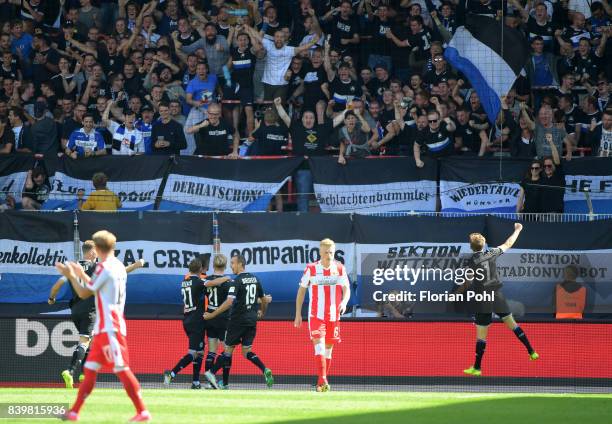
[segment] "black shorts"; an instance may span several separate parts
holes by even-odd
[[[228,87],[224,85],[223,88],[223,96],[224,100],[236,100],[240,101],[240,104],[232,103],[224,104],[224,108],[225,107],[232,109],[237,106],[252,106],[254,101],[254,91],[253,87],[245,87],[241,86],[236,90],[234,86]]]
[[[228,320],[225,318],[216,318],[207,322],[206,325],[207,338],[217,339],[222,342],[225,340],[225,334],[227,330],[228,324]]]
[[[231,322],[228,326],[225,336],[225,346],[234,346],[240,344],[243,346],[252,346],[255,338],[256,332],[256,325],[248,326],[232,325]]]
[[[95,311],[84,311],[71,314],[71,320],[75,325],[77,329],[80,336],[91,337],[93,332],[94,322],[95,324],[96,315]]]
[[[474,317],[475,324],[479,326],[487,326],[491,324],[492,320],[492,313],[476,313]],[[509,312],[500,312],[495,314],[501,318],[502,319],[508,316],[512,314]]]
[[[205,321],[201,320],[202,321],[183,320],[183,328],[187,336],[189,341],[189,345],[188,349],[196,351],[203,351],[204,347],[204,341]]]

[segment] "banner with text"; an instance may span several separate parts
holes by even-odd
[[[423,168],[416,167],[414,160],[407,157],[372,159],[349,159],[345,165],[338,165],[337,159],[329,157],[313,157],[308,160],[313,176],[316,197],[323,212],[353,212],[361,214],[398,211],[436,211],[436,185],[437,161],[426,161]]]
[[[156,199],[169,164],[169,158],[165,156],[105,156],[74,160],[65,156],[61,158],[49,157],[44,160],[51,178],[52,188],[48,200],[43,204],[43,208],[51,210],[60,209],[75,210],[77,206],[77,190],[84,189],[86,199],[94,189],[92,182],[92,178],[95,173],[102,172],[108,177],[107,188],[118,196],[121,201],[123,210],[145,210],[154,208]]]
[[[212,159],[196,157],[179,157],[175,158],[168,175],[159,209],[164,210],[224,210],[247,211],[265,211],[271,199],[281,188],[293,172],[302,162],[303,158],[291,158],[246,160]]]
[[[396,318],[407,317],[417,313],[433,314],[448,313],[468,314],[475,303],[463,303],[475,279],[465,275],[473,253],[469,243],[469,233],[479,233],[485,236],[488,248],[503,245],[514,230],[514,221],[490,217],[448,218],[416,217],[400,217],[388,218],[355,216],[354,229],[358,261],[359,301],[365,311]],[[571,223],[552,223],[526,222],[514,246],[497,259],[496,274],[489,268],[486,274],[487,281],[499,281],[511,312],[518,316],[534,312],[551,318],[559,311],[558,286],[563,283],[563,290],[573,293],[584,288],[584,313],[612,314],[612,219],[593,222]],[[459,299],[457,292],[465,298]]]
[[[118,214],[107,214],[92,212],[81,212],[79,216],[79,232],[81,241],[89,239],[96,231],[105,229],[114,233],[117,239],[116,255],[126,266],[140,259],[144,259],[148,265],[128,275],[127,303],[181,303],[181,281],[186,273],[190,261],[201,256],[209,260],[212,252],[212,218],[210,214],[194,213],[151,212],[142,214],[138,212],[122,212]],[[177,314],[182,311],[177,308]]]
[[[34,157],[30,155],[0,155],[0,196],[12,196],[17,203],[21,202],[21,198],[25,183],[28,171],[32,169],[35,163]]]
[[[440,189],[441,211],[446,212],[496,212],[515,213],[520,187],[519,183],[523,178],[529,165],[529,160],[511,159],[504,158],[502,163],[499,158],[485,159],[481,158],[442,158],[440,162]]]
[[[13,303],[31,303],[46,302],[51,287],[59,277],[54,266],[56,262],[61,262],[74,259],[73,238],[73,217],[71,212],[43,213],[23,211],[5,211],[0,219],[0,302]],[[70,290],[65,286],[61,295],[66,296]]]
[[[594,213],[612,213],[612,158],[606,157],[585,157],[575,159],[564,163],[566,185],[566,189],[564,199],[564,211],[567,213],[588,213],[589,209],[587,197],[591,200]]]
[[[223,213],[218,215],[221,242],[221,250],[228,258],[239,253],[246,258],[246,270],[253,273],[259,277],[266,293],[272,294],[274,301],[281,302],[291,302],[295,300],[299,282],[307,264],[320,259],[319,244],[322,239],[330,238],[336,242],[335,258],[344,264],[350,276],[354,265],[354,243],[352,242],[351,219],[350,215],[320,214],[298,214],[294,213],[272,214],[239,214]]]

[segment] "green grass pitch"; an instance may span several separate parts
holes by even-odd
[[[612,395],[465,393],[362,392],[336,392],[324,393],[272,390],[225,391],[203,390],[147,389],[142,391],[144,399],[153,416],[153,423],[210,423],[229,424],[268,423],[317,424],[325,423],[346,424],[434,423],[499,424],[545,424],[549,423],[594,424],[609,422],[612,416]],[[122,390],[98,388],[89,397],[81,414],[81,423],[115,423],[126,422],[134,413],[131,403]],[[0,403],[23,402],[73,402],[77,390],[55,389],[12,389],[0,389]],[[33,422],[55,422],[51,419],[0,419],[0,423],[12,422],[22,424]]]

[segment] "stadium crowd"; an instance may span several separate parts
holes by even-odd
[[[611,8],[607,0],[527,0],[465,0],[461,1],[413,0],[0,0],[0,154],[27,153],[67,155],[76,160],[99,155],[176,154],[238,157],[242,155],[337,155],[341,165],[349,158],[373,155],[410,155],[418,167],[424,166],[423,155],[435,158],[448,155],[485,156],[497,155],[538,158],[533,164],[558,166],[560,156],[612,156],[612,111],[609,104],[612,71]],[[469,81],[446,62],[444,48],[468,14],[484,15],[524,32],[531,51],[523,72],[502,101],[502,109],[495,123],[491,123]],[[301,169],[296,177],[297,193],[312,193],[312,177],[307,169]],[[26,183],[28,191],[45,184],[44,171],[36,168]],[[527,181],[547,177],[532,165]],[[22,206],[34,209],[41,199],[33,198]],[[307,210],[307,200],[300,199],[298,209]]]

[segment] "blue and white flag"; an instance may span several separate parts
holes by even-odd
[[[265,211],[271,199],[281,188],[293,172],[302,162],[303,158],[291,158],[244,160],[213,159],[194,157],[177,157],[169,172],[165,185],[159,209],[164,210],[216,210],[239,211]]]
[[[45,158],[45,164],[51,178],[51,191],[48,199],[43,205],[43,209],[53,210],[57,209],[70,210],[77,210],[77,190],[84,189],[86,199],[94,190],[92,179],[93,175],[98,172],[104,172],[108,178],[107,188],[118,196],[122,204],[122,210],[149,210],[154,208],[157,196],[170,162],[167,156],[104,156],[75,160],[65,157],[59,158]]]
[[[458,28],[445,51],[444,56],[451,65],[465,75],[477,93],[490,121],[494,123],[501,108],[500,98],[508,93],[525,64],[528,57],[528,50],[525,38],[519,31],[505,26],[499,21],[488,17],[471,15],[467,17],[465,25]]]

